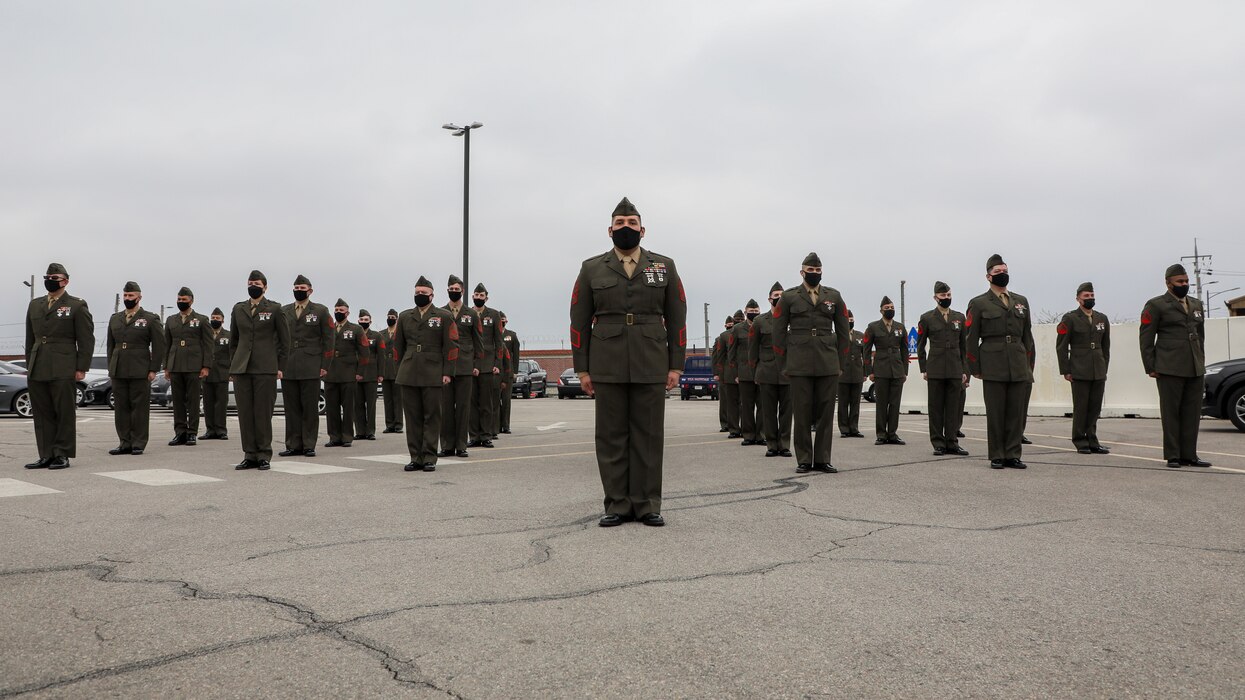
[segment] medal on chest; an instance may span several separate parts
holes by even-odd
[[[318,314],[304,314],[304,322],[307,324],[314,324],[318,323]]]
[[[200,321],[197,319],[193,319],[188,322],[188,327],[193,328],[198,328],[200,325]]]
[[[429,328],[439,328],[441,325],[441,318],[434,316],[428,320],[428,324],[427,324]],[[488,321],[486,318],[486,324]]]
[[[343,339],[350,340],[354,338],[354,333],[350,330],[344,330],[342,334]]]
[[[141,318],[134,321],[134,326],[138,328],[144,328],[148,326],[148,323],[146,319]]]
[[[1017,312],[1019,316],[1024,317],[1026,314],[1026,306],[1020,303],[1016,303],[1014,307]]]
[[[271,312],[257,312],[256,317],[257,321],[267,321],[271,320],[272,314]]]
[[[63,306],[56,309],[55,315],[59,318],[66,318],[70,317],[71,313],[71,309],[67,306]]]
[[[646,283],[651,285],[660,282],[664,282],[667,269],[663,262],[654,262],[642,270],[646,278]]]

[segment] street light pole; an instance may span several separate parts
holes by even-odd
[[[35,276],[32,274],[29,282],[23,281],[23,285],[30,287],[30,299],[33,301],[35,294],[35,285],[34,287],[35,280]]]
[[[709,341],[709,310],[710,304],[706,302],[703,304],[704,310],[704,341],[705,343],[704,347],[706,354],[710,354]]]
[[[464,168],[463,221],[463,278],[464,294],[470,294],[469,283],[469,193],[470,131],[484,126],[479,122],[474,122],[466,126],[461,127],[451,123],[444,124],[442,128],[452,131],[452,135],[464,137]]]

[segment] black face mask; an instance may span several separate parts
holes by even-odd
[[[1088,309],[1092,309],[1095,305],[1095,299],[1091,298],[1083,301],[1084,308]]]
[[[1175,285],[1171,288],[1173,294],[1178,298],[1184,299],[1188,295],[1189,291],[1189,285]]]
[[[222,320],[215,319],[210,320],[210,324],[213,329],[220,329],[223,324]]]
[[[733,323],[731,324],[727,324],[725,325],[725,329],[728,331],[732,330],[734,325]]]
[[[804,279],[806,283],[810,288],[814,288],[818,286],[823,278],[821,273],[804,272]]]
[[[772,298],[768,301],[770,301],[772,307],[776,307],[777,304],[779,300],[779,298]]]
[[[628,227],[622,227],[611,232],[611,237],[616,248],[623,251],[628,251],[634,249],[640,244],[641,231]]]
[[[138,299],[126,299],[122,301],[127,309],[135,309],[138,305]]]
[[[191,304],[188,302],[177,302],[177,306],[180,312],[185,312],[191,308]]]
[[[480,308],[485,307],[486,300],[479,298],[473,298],[473,303],[475,307]]]
[[[264,293],[264,289],[260,287],[256,286],[248,286],[247,291],[251,299],[259,299]]]
[[[882,314],[883,318],[889,320],[893,319],[895,315],[895,311],[893,309],[883,310]]]
[[[449,291],[447,292],[449,300],[453,302],[457,302],[461,300],[463,295],[463,291]]]
[[[293,290],[293,297],[298,301],[305,301],[309,295],[309,291],[305,290]]]
[[[397,321],[397,317],[387,317],[387,325],[391,327],[396,325]]]
[[[938,305],[942,308],[949,308],[952,302],[952,298],[943,298],[937,300]]]
[[[59,280],[49,280],[45,279],[44,284],[45,288],[48,292],[53,293],[57,291],[61,288]]]
[[[431,301],[431,296],[426,294],[414,294],[414,301],[418,307],[422,308],[428,305]]]
[[[750,322],[760,315],[759,312],[753,311],[748,311],[745,315]]]
[[[1008,286],[1010,279],[1008,273],[1005,272],[996,274],[991,276],[991,283],[998,287],[1005,288]]]
[[[359,324],[361,328],[365,330],[369,330],[371,323],[369,322],[360,322]]]
[[[347,314],[342,312],[334,312],[334,317],[338,323],[344,322],[347,317]]]
[[[849,329],[854,329],[854,321],[849,321]]]

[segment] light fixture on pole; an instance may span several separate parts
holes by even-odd
[[[450,123],[445,124],[441,127],[451,131],[453,136],[464,137],[464,173],[463,216],[463,272],[462,277],[465,294],[470,294],[469,281],[469,175],[470,153],[470,131],[484,126],[479,122],[473,122],[466,126],[460,126]]]

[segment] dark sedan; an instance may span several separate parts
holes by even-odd
[[[573,368],[568,368],[559,376],[558,381],[557,390],[559,399],[573,398],[587,395],[583,389],[580,380],[578,376]]]
[[[33,411],[24,368],[5,362],[0,362],[0,413],[15,413],[19,416],[25,418],[33,418]]]
[[[1240,431],[1245,431],[1245,357],[1211,364],[1206,367],[1204,398],[1202,411],[1203,415],[1230,420]]]

